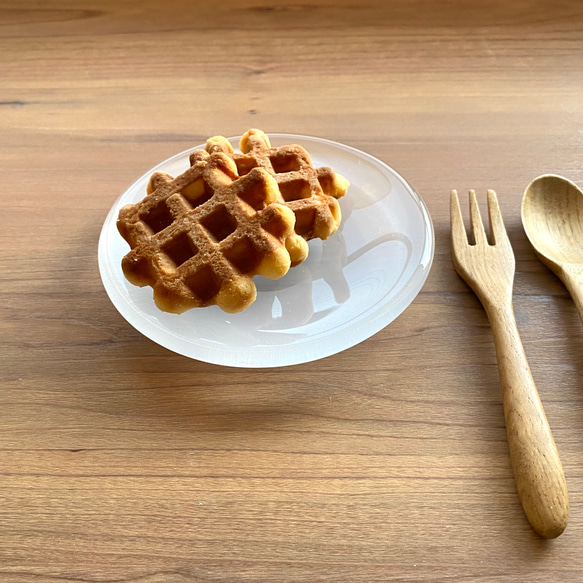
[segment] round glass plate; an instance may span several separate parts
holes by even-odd
[[[191,358],[221,365],[240,367],[273,367],[304,363],[332,355],[360,343],[385,327],[404,311],[420,291],[429,273],[434,253],[434,235],[432,223],[424,202],[400,175],[383,162],[363,152],[341,144],[313,137],[284,134],[269,134],[272,145],[298,144],[308,149],[315,167],[330,166],[349,180],[352,186],[340,201],[343,218],[338,231],[326,241],[311,240],[308,259],[276,282],[257,275],[254,280],[258,290],[257,299],[248,309],[238,314],[226,314],[215,306],[192,310],[180,315],[164,313],[155,306],[151,287],[140,288],[128,283],[123,274],[120,261],[130,248],[117,231],[116,222],[119,211],[123,205],[140,201],[145,195],[148,179],[154,171],[164,171],[176,177],[189,167],[189,155],[195,148],[179,153],[151,169],[130,186],[114,204],[105,221],[99,241],[99,267],[104,286],[113,304],[129,323],[148,338],[173,351]],[[229,139],[237,151],[239,137]]]

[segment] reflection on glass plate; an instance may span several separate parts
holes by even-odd
[[[225,313],[215,306],[176,315],[162,312],[154,305],[151,287],[137,288],[123,277],[120,261],[130,248],[117,231],[116,222],[120,207],[143,199],[150,174],[158,169],[175,176],[186,170],[191,149],[168,159],[146,173],[127,189],[110,210],[103,227],[99,243],[99,267],[104,286],[112,302],[126,320],[148,338],[177,353],[199,360],[222,365],[244,367],[273,367],[309,362],[340,352],[368,338],[392,322],[415,298],[428,276],[434,254],[434,235],[431,220],[422,200],[401,176],[381,161],[363,152],[344,145],[312,137],[282,134],[269,134],[273,146],[295,143],[307,148],[315,166],[330,166],[348,179],[351,185],[347,195],[340,200],[343,218],[339,231],[326,241],[311,240],[308,259],[279,280],[273,281],[257,276],[255,280],[258,290],[257,301],[243,312],[235,315]],[[231,143],[237,150],[239,138],[230,138]]]

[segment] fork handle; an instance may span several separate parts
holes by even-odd
[[[493,331],[502,391],[502,396],[510,456],[519,497],[526,515],[533,529],[544,538],[554,538],[560,535],[567,526],[569,511],[568,494],[563,469],[556,446],[521,343],[511,302],[502,308],[492,306],[486,307]]]

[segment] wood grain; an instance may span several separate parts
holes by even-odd
[[[563,284],[538,260],[520,224],[520,202],[525,186],[537,175],[556,172],[583,186],[583,7],[579,1],[364,1],[273,2],[268,0],[83,2],[3,0],[0,4],[0,165],[3,207],[0,234],[0,399],[0,580],[7,583],[120,582],[161,583],[455,581],[459,582],[580,581],[583,577],[583,330],[575,306]],[[238,135],[250,127],[320,136],[361,148],[389,163],[407,178],[425,199],[436,229],[436,256],[423,292],[395,322],[360,346],[318,362],[275,370],[228,369],[188,360],[157,346],[132,329],[113,308],[102,287],[97,268],[97,239],[108,209],[128,184],[156,163],[215,134]],[[448,196],[451,189],[496,189],[517,262],[514,303],[518,328],[563,462],[571,504],[569,528],[554,542],[540,540],[523,516],[510,466],[492,334],[479,301],[453,270],[450,253]]]
[[[452,189],[450,206],[451,218],[451,252],[456,271],[468,284],[480,300],[491,324],[499,371],[510,458],[517,487],[517,491],[527,518],[535,531],[544,538],[555,538],[563,533],[568,524],[569,502],[564,473],[557,448],[526,357],[515,319],[512,301],[515,266],[515,257],[503,221],[496,194],[492,189],[487,191],[487,203],[490,226],[486,229],[480,213],[478,200],[473,189],[469,193],[470,221],[470,237],[466,232],[457,191]]]

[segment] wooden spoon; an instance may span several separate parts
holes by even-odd
[[[551,269],[563,282],[571,295],[583,322],[583,192],[572,182],[562,177],[552,174],[539,176],[526,188],[522,202],[521,213],[523,225],[529,239],[541,261]]]

